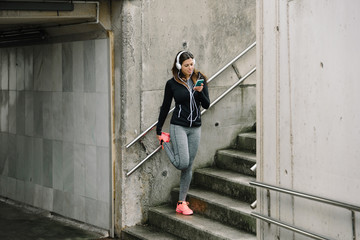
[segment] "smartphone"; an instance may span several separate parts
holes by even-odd
[[[196,86],[201,86],[202,83],[204,83],[204,79],[198,79],[195,85]]]

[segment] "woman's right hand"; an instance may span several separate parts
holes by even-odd
[[[161,141],[161,135],[157,135],[157,139],[158,139],[160,143]]]
[[[201,86],[195,86],[193,89],[196,91],[201,92],[203,89],[204,85],[202,82]]]

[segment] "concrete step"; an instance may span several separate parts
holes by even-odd
[[[181,237],[185,239],[197,240],[197,239],[201,240],[205,239],[210,240],[231,239],[252,240],[256,240],[256,236],[254,234],[250,234],[235,228],[207,218],[198,214],[196,214],[189,216],[185,216],[181,214],[177,214],[175,211],[175,207],[167,205],[151,208],[150,207],[149,214],[149,221],[151,225],[156,226],[171,233]]]
[[[204,168],[202,169],[198,169],[194,172],[193,183],[194,185],[215,191],[216,192],[232,197],[251,204],[256,198],[256,189],[248,183],[255,180],[255,178],[251,176],[247,176],[236,172],[215,168]]]
[[[129,227],[124,229],[121,234],[122,234],[121,239],[126,240],[155,240],[153,239],[160,240],[184,240],[184,239],[173,235],[159,229],[146,225],[137,225],[139,226]]]
[[[227,149],[223,150],[218,150],[216,155],[215,162],[215,163],[218,168],[230,170],[238,172],[247,175],[256,177],[256,173],[250,170],[251,167],[255,164],[256,164],[256,154],[251,152],[246,152],[234,149]]]
[[[237,144],[236,148],[239,150],[247,151],[249,152],[256,153],[256,132],[249,132],[247,133],[242,133],[238,134],[237,140]]]
[[[190,207],[195,213],[203,215],[209,218],[223,223],[224,224],[232,226],[238,229],[241,229],[247,232],[255,234],[256,232],[256,219],[250,216],[251,211],[250,204],[232,198],[215,192],[199,188],[193,187],[188,191],[188,200],[190,203]],[[179,192],[179,188],[174,188],[171,195],[172,196],[173,206],[175,206],[178,199]]]

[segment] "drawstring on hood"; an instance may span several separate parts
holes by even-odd
[[[188,87],[190,98],[190,113],[187,119],[190,123],[190,127],[192,126],[192,122],[197,120],[196,119],[198,118],[199,114],[198,108],[196,104],[196,101],[194,97],[195,90],[193,90],[193,84],[191,80],[189,78],[188,82],[189,88]],[[193,118],[193,112],[197,113],[196,114],[195,118]]]
[[[181,79],[178,72],[178,78],[183,82],[182,85],[183,85],[188,89],[190,98],[190,105],[189,103],[190,109],[190,113],[187,119],[190,123],[190,127],[192,127],[192,123],[199,117],[199,112],[194,95],[195,91],[193,88],[194,86],[193,80],[192,82],[191,78],[192,74],[187,81],[186,83],[182,78]],[[195,111],[196,115],[195,118],[193,118],[193,117]],[[199,79],[200,77],[201,76],[199,72]],[[180,108],[181,110],[181,106],[180,104]],[[179,113],[180,115],[180,112]]]

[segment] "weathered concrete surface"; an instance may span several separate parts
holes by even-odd
[[[184,49],[189,50],[195,55],[197,67],[209,77],[214,74],[243,50],[255,41],[255,1],[245,1],[233,0],[223,3],[215,0],[207,1],[168,1],[136,0],[134,1],[112,1],[112,28],[114,32],[115,81],[114,85],[115,107],[115,134],[116,156],[115,179],[115,227],[118,234],[123,226],[130,226],[147,220],[147,209],[151,206],[157,205],[170,199],[170,190],[179,184],[179,171],[172,166],[163,152],[154,156],[139,169],[129,177],[124,176],[127,172],[158,146],[154,131],[127,150],[124,146],[157,120],[165,83],[171,76],[171,69],[176,53]],[[255,123],[255,74],[244,83],[248,85],[236,89],[203,116],[202,141],[195,163],[195,167],[212,165],[216,149],[231,145],[239,131],[245,131]],[[221,94],[239,78],[233,69],[229,68],[219,77],[209,84],[210,96],[212,100]],[[250,52],[243,64],[236,64],[241,76],[245,75],[255,64],[255,50]],[[163,129],[168,132],[168,121]]]
[[[262,0],[257,2],[257,33],[258,53],[257,57],[258,95],[257,100],[258,180],[303,192],[359,205],[360,199],[359,191],[360,187],[359,165],[360,143],[359,79],[360,71],[358,64],[360,60],[359,51],[360,32],[358,31],[360,2],[355,0],[344,3],[340,0],[328,1],[274,1]],[[350,211],[297,198],[293,199],[286,195],[272,193],[271,198],[271,213],[273,217],[316,233],[322,234],[332,239],[352,239],[351,215]],[[291,232],[273,227],[269,228],[267,224],[261,224],[258,230],[259,239],[295,239]],[[258,200],[258,210],[267,215],[266,191],[259,191]],[[356,237],[360,238],[360,216],[356,213]],[[296,239],[301,239],[297,234]]]

